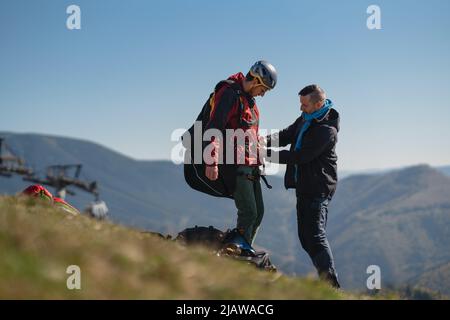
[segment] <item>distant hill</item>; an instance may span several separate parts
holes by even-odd
[[[355,175],[340,180],[336,194],[330,206],[328,229],[343,287],[365,290],[367,266],[373,264],[381,266],[382,282],[397,285],[412,281],[426,272],[450,261],[450,251],[445,247],[450,241],[450,178],[429,166],[423,165],[376,174]],[[184,181],[182,167],[163,161],[138,161],[94,143],[74,139],[28,134],[1,133],[16,154],[25,158],[36,170],[42,170],[49,164],[83,163],[83,177],[99,181],[102,199],[109,205],[112,220],[130,226],[174,235],[186,227],[197,225],[213,225],[219,229],[234,228],[236,211],[233,201],[225,199],[216,199],[191,190]],[[269,179],[274,188],[270,191],[263,187],[265,203],[265,217],[256,241],[258,246],[270,252],[273,261],[283,272],[291,274],[305,274],[314,272],[310,260],[301,248],[297,237],[294,192],[284,190],[282,179],[274,176]],[[14,194],[28,185],[19,179],[0,178],[0,192]],[[76,197],[67,196],[69,201],[81,209],[93,198],[80,191]],[[444,282],[441,287],[450,288],[450,282]]]
[[[387,168],[385,169],[376,169],[358,170],[352,171],[354,170],[340,170],[338,173],[340,179],[355,175],[367,175],[380,174],[384,174],[395,171],[401,170],[403,168]],[[432,167],[447,176],[450,176],[450,166],[439,166],[435,167]]]
[[[415,278],[410,280],[411,283],[419,286],[428,288],[434,291],[439,292],[447,296],[450,296],[450,289],[448,285],[447,285],[450,281],[450,261],[441,265],[432,268],[428,270],[419,276]]]
[[[448,176],[450,176],[450,166],[443,166],[435,168],[437,169],[443,173]]]
[[[450,261],[450,252],[447,247],[450,237],[450,179],[436,170],[426,166],[417,166],[393,172],[383,175],[351,177],[341,182],[331,211],[333,216],[328,229],[335,251],[336,261],[344,278],[350,283],[361,283],[364,279],[364,267],[373,264],[381,266],[384,282],[397,284],[404,283],[434,266]],[[442,286],[450,286],[448,282]]]

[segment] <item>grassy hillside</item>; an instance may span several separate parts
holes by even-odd
[[[28,198],[0,197],[0,298],[16,298],[20,299],[37,298],[77,299],[82,298],[107,299],[111,298],[126,299],[142,298],[147,299],[345,299],[357,297],[344,293],[338,292],[315,280],[284,277],[276,277],[272,273],[257,271],[254,267],[229,259],[216,257],[203,248],[186,248],[172,242],[107,222],[99,222],[83,216],[73,217],[40,202]],[[81,269],[81,290],[68,290],[66,286],[67,275],[66,268],[70,265],[78,265]]]

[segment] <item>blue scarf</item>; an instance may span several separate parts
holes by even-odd
[[[301,148],[302,144],[302,139],[304,134],[311,124],[314,119],[319,119],[326,115],[333,106],[333,102],[331,100],[327,99],[326,98],[325,102],[321,108],[310,114],[303,112],[301,116],[304,120],[303,125],[297,137],[297,138],[294,150],[298,152]],[[295,165],[295,180],[297,183],[297,165]]]

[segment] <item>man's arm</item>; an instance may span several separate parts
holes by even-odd
[[[303,144],[299,151],[293,151],[283,150],[278,152],[272,151],[272,155],[271,159],[278,159],[278,163],[283,164],[303,164],[308,163],[315,159],[327,149],[328,147],[336,142],[336,129],[329,127],[319,129],[316,136],[311,142]]]
[[[297,127],[300,120],[300,118],[297,118],[291,125],[275,134],[266,137],[267,141],[267,148],[276,147],[282,147],[286,146],[291,143],[293,137],[295,133]]]
[[[221,130],[222,131],[226,129],[226,125],[231,117],[232,112],[237,96],[235,91],[231,88],[225,88],[222,92],[218,92],[214,99],[215,107],[212,113],[209,121],[205,128],[205,131],[212,128]],[[208,179],[212,180],[216,180],[218,177],[218,157],[220,146],[220,144],[224,142],[218,141],[213,137],[210,142],[206,142],[207,145],[212,144],[212,150],[211,154],[213,162],[211,165],[207,165],[205,170],[205,174]]]

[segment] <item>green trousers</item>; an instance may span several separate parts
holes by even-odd
[[[259,173],[259,167],[239,166],[237,170],[238,174],[236,178],[236,187],[233,195],[238,212],[237,224],[237,228],[241,231],[248,242],[252,245],[255,237],[264,215],[264,206],[260,181],[257,179],[253,181],[245,175],[254,175]]]

